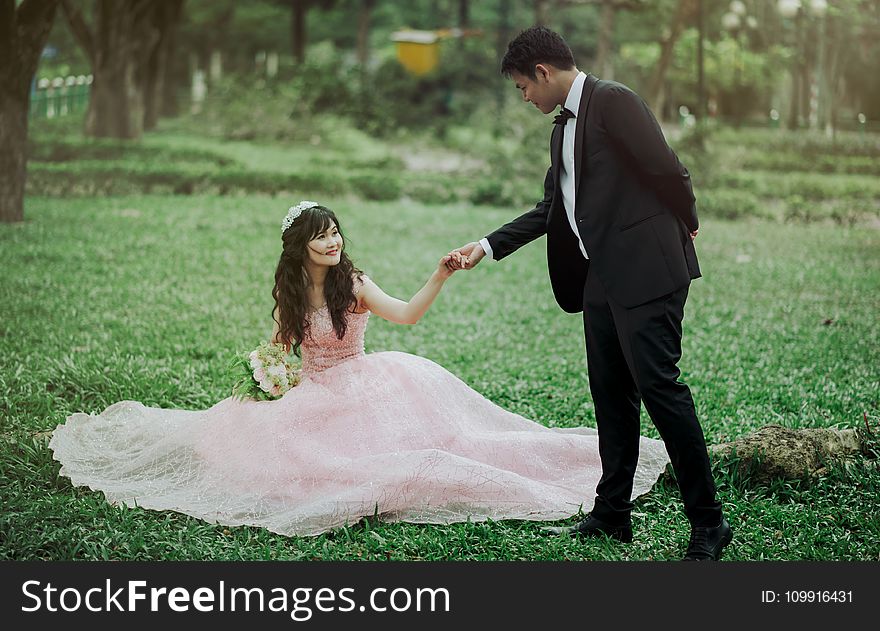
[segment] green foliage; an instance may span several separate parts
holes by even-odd
[[[768,112],[767,102],[788,67],[783,63],[784,49],[775,47],[759,52],[750,49],[741,41],[726,36],[716,41],[708,40],[704,43],[705,77],[707,94],[716,95],[720,100],[721,114],[730,116],[745,113],[737,109],[738,104],[744,104],[752,112]],[[683,33],[674,50],[672,62],[667,76],[668,90],[674,101],[674,108],[685,103],[694,111],[697,105],[697,89],[693,64],[696,58],[697,30],[690,27]],[[658,41],[646,42],[629,42],[622,44],[619,57],[620,74],[632,81],[635,89],[646,90],[649,79],[659,59],[660,47]]]
[[[299,384],[301,379],[301,363],[296,356],[288,357],[288,352],[283,345],[262,340],[255,350],[235,353],[228,365],[229,380],[232,384],[231,395],[234,399],[241,400],[267,401],[279,399],[291,388]],[[257,368],[265,371],[262,384],[257,378],[258,374],[252,367],[251,353],[258,362]],[[283,375],[272,374],[268,372],[271,367],[283,370]]]
[[[454,183],[445,177],[431,177],[424,176],[416,178],[408,178],[404,185],[403,194],[409,199],[426,204],[448,204],[460,201],[461,188],[459,184]]]
[[[501,82],[493,49],[481,41],[444,42],[441,64],[434,72],[419,77],[410,75],[394,57],[389,57],[374,67],[364,68],[347,60],[343,53],[327,41],[310,47],[305,63],[298,66],[291,73],[269,80],[253,74],[229,75],[212,86],[202,111],[187,120],[187,131],[234,140],[260,140],[308,142],[316,135],[327,134],[339,117],[369,133],[389,137],[402,129],[443,134],[452,123],[462,123],[482,100],[494,98]]]
[[[829,220],[837,224],[851,226],[862,223],[871,218],[876,218],[880,212],[877,203],[867,200],[852,200],[834,201],[821,203],[811,202],[800,195],[794,193],[785,200],[784,220],[789,222],[810,223],[821,222]]]
[[[370,200],[396,200],[401,196],[402,190],[402,185],[399,178],[389,173],[382,174],[374,173],[365,173],[363,174],[354,174],[349,179],[350,185],[355,192],[365,199]]]
[[[310,47],[305,63],[297,67],[290,79],[271,81],[261,80],[224,82],[217,102],[213,93],[207,107],[221,110],[220,118],[229,118],[232,123],[228,138],[247,138],[268,137],[296,139],[294,120],[306,129],[312,128],[312,121],[328,114],[345,118],[371,134],[389,137],[401,130],[429,131],[442,135],[451,124],[463,122],[483,99],[492,99],[502,80],[498,75],[494,50],[489,42],[479,39],[441,42],[441,60],[437,69],[423,76],[412,76],[392,55],[384,55],[376,66],[362,67],[347,60],[343,53],[327,41]],[[254,127],[262,117],[253,119],[254,107],[273,116],[279,129],[258,132]],[[281,123],[280,111],[265,110],[264,102],[281,99],[288,104],[290,122]]]
[[[212,86],[210,95],[199,114],[184,118],[188,132],[232,140],[290,141],[307,142],[322,128],[316,129],[310,117],[303,118],[294,114],[302,96],[291,83],[280,81],[268,82],[264,79],[250,75],[228,75]]]
[[[515,196],[511,180],[484,179],[477,184],[471,194],[469,200],[472,204],[479,205],[485,205],[503,207],[510,207],[519,205],[519,199]]]
[[[762,129],[735,129],[712,127],[705,136],[705,151],[692,153],[686,161],[694,175],[700,212],[731,218],[751,214],[793,222],[811,223],[820,222],[853,225],[876,219],[880,214],[880,188],[877,177],[880,154],[880,144],[876,136],[840,132],[832,137],[817,133]]]
[[[804,171],[824,173],[842,173],[859,174],[876,176],[880,175],[880,160],[874,157],[864,156],[819,155],[811,158],[799,153],[790,153],[769,152],[765,153],[752,153],[742,165],[747,169],[785,172],[796,171]]]
[[[283,89],[285,93],[290,95],[293,104],[292,116],[302,119],[317,118],[329,113],[340,115],[351,115],[360,110],[358,101],[361,97],[361,77],[359,67],[345,60],[344,51],[338,50],[328,41],[311,47],[305,62],[297,67],[289,82]]]
[[[361,102],[363,106],[357,117],[357,121],[375,134],[388,136],[401,128],[411,129],[418,128],[442,133],[451,116],[452,87],[443,75],[437,72],[421,77],[416,77],[409,74],[396,59],[390,59],[380,66],[368,82],[370,86],[370,95]]]
[[[367,199],[398,199],[403,191],[400,178],[387,172],[398,164],[390,155],[367,151],[335,161],[309,153],[301,163],[271,164],[271,169],[265,168],[263,158],[252,164],[253,156],[238,144],[202,142],[203,148],[169,142],[158,136],[154,142],[134,144],[117,141],[85,139],[74,136],[60,138],[52,134],[39,132],[31,138],[28,186],[28,194],[60,196],[119,195],[137,193],[192,194],[205,192],[222,195],[255,192],[278,194],[309,191],[326,194],[349,192]]]
[[[31,137],[28,194],[59,196],[121,195],[135,193],[236,195],[254,193],[295,196],[352,194],[364,199],[389,201],[404,197],[428,203],[446,204],[466,200],[475,205],[523,209],[538,201],[547,164],[546,145],[547,121],[512,105],[503,135],[496,137],[491,125],[451,128],[444,143],[426,140],[423,133],[397,133],[392,145],[370,138],[338,117],[314,124],[308,140],[295,142],[228,141],[181,134],[181,124],[170,125],[139,143],[85,139],[63,127],[38,128]],[[876,139],[842,133],[835,142],[820,136],[765,130],[734,133],[724,129],[704,128],[684,135],[675,143],[678,154],[692,172],[700,215],[721,218],[759,217],[798,222],[830,222],[851,226],[880,216],[880,181],[872,174],[823,173],[810,165],[834,164],[838,169],[872,170],[880,153]],[[400,155],[424,152],[424,170],[407,171]],[[480,108],[474,114],[478,119],[489,115]]]
[[[28,145],[28,160],[36,162],[51,162],[55,163],[87,160],[108,162],[126,160],[132,163],[148,162],[161,163],[176,162],[223,166],[234,164],[234,160],[209,151],[187,148],[174,149],[129,143],[125,141],[102,139],[42,138],[31,135]]]
[[[784,173],[761,171],[729,171],[710,178],[706,183],[711,187],[734,188],[748,191],[760,197],[783,198],[796,194],[812,201],[843,199],[875,200],[880,199],[880,180],[872,176],[852,175],[831,175],[827,176],[806,172],[794,172]]]
[[[702,217],[716,217],[726,219],[736,219],[744,217],[759,217],[770,218],[773,214],[767,211],[756,196],[748,192],[728,189],[709,189],[698,193],[697,204],[698,213]]]
[[[780,155],[788,157],[795,155],[800,156],[803,164],[808,165],[817,159],[834,157],[843,158],[869,158],[880,159],[880,135],[845,132],[839,132],[830,137],[822,133],[812,133],[804,130],[792,131],[787,130],[718,128],[713,134],[713,138],[720,144],[737,146],[749,149],[758,157],[770,158]],[[799,168],[790,170],[805,170]]]
[[[56,196],[114,196],[141,192],[157,194],[185,194],[210,193],[222,195],[256,192],[276,195],[294,192],[310,192],[333,195],[349,192],[368,200],[387,200],[400,198],[403,188],[399,178],[387,174],[371,173],[342,173],[317,169],[295,173],[258,172],[239,167],[212,168],[211,164],[173,164],[130,162],[79,161],[72,163],[31,163],[27,188],[28,194]]]

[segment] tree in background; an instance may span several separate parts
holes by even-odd
[[[550,19],[551,0],[533,0],[534,12],[534,25],[548,26]]]
[[[824,84],[822,91],[824,95],[819,110],[820,126],[833,131],[837,129],[843,105],[848,101],[854,113],[863,112],[872,120],[880,119],[880,65],[880,4],[873,0],[831,0],[826,18],[825,31],[821,39],[825,46],[825,53],[822,57],[823,67],[822,76]]]
[[[86,118],[86,134],[91,136],[130,139],[139,138],[144,130],[149,101],[151,122],[154,126],[158,110],[157,92],[164,81],[167,52],[158,51],[164,40],[167,47],[169,30],[173,29],[180,17],[180,8],[171,3],[162,3],[149,0],[96,0],[93,13],[94,27],[90,27],[79,5],[72,0],[61,0],[65,15],[76,38],[90,62],[94,78]]]
[[[365,68],[369,59],[369,39],[371,16],[378,0],[360,0],[360,6],[358,14],[357,54],[358,62]]]
[[[332,8],[336,0],[278,0],[282,3],[290,7],[291,13],[291,22],[290,27],[292,52],[295,59],[300,64],[305,61],[306,47],[308,39],[307,22],[307,17],[309,10],[316,6],[324,10],[328,10]]]
[[[651,106],[654,112],[664,112],[666,101],[666,77],[673,58],[675,46],[684,31],[687,24],[696,14],[698,6],[698,0],[678,0],[677,4],[668,27],[662,35],[660,56],[649,81],[645,95],[645,99]]]
[[[614,32],[617,13],[621,11],[639,11],[646,8],[646,0],[556,0],[556,7],[575,6],[591,6],[598,7],[600,17],[596,36],[596,51],[591,70],[602,79],[613,79],[614,74],[613,53]]]
[[[288,0],[291,11],[291,44],[293,56],[301,65],[305,60],[306,36],[306,24],[307,12],[311,8],[312,0]]]
[[[392,99],[390,106],[407,112],[425,109],[435,118],[471,111],[462,104],[504,103],[509,86],[498,80],[498,63],[510,38],[540,19],[567,38],[580,67],[601,77],[622,80],[648,99],[659,117],[675,117],[679,104],[698,109],[697,42],[693,9],[700,0],[408,0],[256,0],[244,4],[227,0],[185,0],[177,36],[177,53],[171,52],[176,29],[162,30],[163,20],[155,12],[143,33],[154,33],[157,44],[138,58],[135,76],[145,78],[136,87],[142,92],[143,126],[148,130],[155,121],[155,96],[161,83],[168,97],[190,86],[192,70],[204,70],[210,99],[250,97],[246,90],[276,89],[301,74],[339,66],[340,76],[296,80],[299,88],[320,96],[305,103],[345,114],[355,109],[347,99],[367,102],[390,84],[415,99],[412,104]],[[781,17],[775,0],[744,0],[758,24],[734,34],[724,28],[722,19],[731,2],[703,0],[705,67],[704,81],[713,111],[725,117],[767,116],[771,107],[786,114],[789,93],[785,74],[797,68],[798,111],[809,110],[810,86],[819,85],[819,128],[832,119],[855,124],[855,113],[865,112],[869,121],[880,119],[880,74],[875,72],[880,58],[880,4],[873,0],[829,0],[824,22],[813,16],[802,21],[801,46],[795,45],[795,21]],[[391,33],[401,29],[445,29],[455,26],[483,31],[484,37],[441,42],[440,77],[417,78],[398,71]],[[58,58],[43,60],[45,72],[87,74],[90,66],[65,27],[51,32],[49,41],[59,52]],[[98,40],[100,6],[140,6],[135,0],[63,0],[66,6],[78,3]],[[383,110],[370,102],[359,117],[369,115],[377,127],[385,127]],[[160,58],[174,59],[162,78],[153,74]],[[181,0],[154,1],[146,4],[173,9]],[[97,72],[93,95],[103,90]],[[442,97],[423,92],[430,89],[442,91]],[[277,73],[267,73],[269,57]],[[447,107],[426,106],[436,100]],[[481,41],[493,50],[480,51]],[[173,105],[158,112],[174,113]],[[292,116],[304,114],[303,105]]]
[[[158,42],[152,49],[144,68],[144,130],[150,130],[155,128],[160,116],[173,116],[177,114],[177,106],[175,78],[173,74],[173,64],[177,50],[177,32],[184,0],[166,0],[160,2],[152,15],[153,27],[159,34]]]
[[[45,44],[50,32],[58,4],[58,0],[25,0],[16,8],[16,0],[1,0],[0,5],[0,148],[0,222],[15,222],[23,220],[23,201],[26,176],[26,154],[31,85]]]

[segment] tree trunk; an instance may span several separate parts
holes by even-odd
[[[291,40],[293,56],[300,65],[305,62],[306,30],[306,26],[307,0],[292,0],[291,5]]]
[[[469,12],[469,0],[458,0],[458,24],[459,28],[464,29],[468,28],[470,23]]]
[[[534,21],[536,25],[546,26],[549,20],[549,0],[534,0]]]
[[[795,49],[793,57],[791,72],[792,87],[789,118],[788,125],[789,129],[794,130],[798,128],[799,124],[801,110],[800,109],[801,93],[800,84],[801,74],[800,69],[801,63],[802,37],[801,33],[802,25],[802,11],[799,9],[795,17]]]
[[[181,83],[182,77],[177,57],[178,26],[181,15],[168,31],[165,43],[165,49],[166,61],[164,78],[161,91],[160,117],[176,117],[179,112],[178,97],[178,87]],[[179,6],[183,7],[183,0],[177,0]]]
[[[800,101],[799,76],[800,78],[799,67],[799,62],[796,58],[791,69],[791,96],[789,113],[788,128],[791,130],[797,130],[799,123],[799,114],[800,110],[799,105]]]
[[[801,92],[800,96],[801,110],[801,119],[803,120],[805,127],[809,128],[811,124],[810,120],[811,106],[811,100],[812,78],[810,69],[806,62],[802,60],[801,69],[801,75],[800,84]]]
[[[846,67],[849,62],[852,49],[852,39],[846,36],[847,24],[842,17],[830,16],[825,19],[830,19],[832,28],[829,40],[831,45],[826,74],[828,90],[829,122],[833,136],[836,132],[841,98],[845,92],[842,88],[842,69]]]
[[[604,0],[601,9],[601,21],[597,44],[596,69],[597,74],[602,78],[608,80],[613,80],[613,67],[611,55],[611,43],[613,38],[614,20],[616,12],[616,8],[612,0]]]
[[[154,49],[144,68],[143,86],[144,100],[144,109],[143,130],[153,130],[157,125],[161,109],[161,99],[164,92],[164,85],[166,80],[167,52],[164,45],[160,42]]]
[[[142,136],[144,119],[144,102],[142,85],[136,79],[135,61],[129,55],[121,55],[115,58],[111,55],[103,56],[102,63],[93,69],[94,77],[88,109],[86,115],[86,134],[98,138],[138,139]]]
[[[0,0],[0,149],[0,222],[8,223],[23,221],[23,205],[26,176],[28,117],[31,84],[44,46],[50,32],[58,2],[46,0],[25,0],[16,8],[16,0]]]
[[[98,0],[96,7],[96,24],[94,30],[90,29],[77,6],[70,0],[61,0],[71,28],[91,62],[93,77],[92,92],[86,116],[86,134],[95,137],[108,137],[124,139],[136,139],[142,135],[144,122],[144,81],[145,65],[160,37],[153,23],[153,16],[160,4],[149,0]]]
[[[665,88],[667,72],[672,61],[675,45],[681,35],[690,16],[695,13],[696,5],[696,0],[679,0],[668,35],[661,43],[661,53],[650,80],[646,99],[659,119],[662,115],[666,97]]]
[[[144,130],[154,129],[163,110],[164,101],[166,97],[166,85],[173,82],[173,74],[172,70],[174,33],[181,17],[183,0],[167,0],[159,4],[158,8],[154,15],[154,27],[158,34],[158,40],[152,50],[144,70],[144,100],[145,104],[144,119]]]
[[[8,223],[23,221],[23,202],[26,177],[26,161],[28,110],[28,98],[22,100],[20,95],[14,95],[4,88],[0,94],[0,145],[4,148],[0,153],[0,222]]]
[[[369,39],[371,15],[377,0],[362,0],[358,18],[357,49],[357,55],[358,61],[363,69],[367,65],[369,57]]]

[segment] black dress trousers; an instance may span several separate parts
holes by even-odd
[[[681,356],[682,318],[688,291],[686,287],[636,307],[624,308],[608,297],[598,275],[588,270],[584,291],[584,324],[590,388],[595,407],[603,474],[597,486],[597,496],[592,515],[615,526],[629,522],[633,504],[630,500],[638,457],[640,430],[639,411],[642,400],[665,445],[673,466],[687,516],[692,526],[716,526],[720,521],[723,509],[715,497],[715,488],[703,432],[696,415],[693,400],[688,387],[678,380],[680,373],[677,364]]]

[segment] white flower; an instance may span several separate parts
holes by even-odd
[[[280,364],[276,364],[268,368],[268,374],[274,376],[281,378],[286,376],[286,370],[285,366]]]
[[[260,359],[255,350],[249,355],[250,361],[250,366],[254,371],[262,367],[263,367],[263,363]]]
[[[301,379],[301,370],[292,370],[288,376],[288,379],[291,387],[294,387],[300,383]]]
[[[282,222],[282,234],[288,229],[295,219],[299,217],[304,210],[318,206],[319,204],[312,201],[304,200],[294,206],[290,207],[287,214]]]
[[[274,385],[268,379],[264,379],[259,382],[259,385],[260,389],[267,393],[271,391],[271,390]]]

